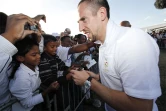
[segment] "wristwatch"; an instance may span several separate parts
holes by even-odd
[[[91,83],[92,77],[90,75],[88,78],[84,83],[85,88],[88,89],[91,87]]]

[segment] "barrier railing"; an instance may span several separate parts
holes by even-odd
[[[66,111],[77,111],[81,105],[86,96],[87,92],[89,92],[89,90],[84,94],[83,95],[82,88],[82,87],[75,85],[73,81],[72,81],[67,84],[67,87],[63,86],[62,86],[60,90],[61,90],[62,97],[63,109],[61,110]],[[54,93],[53,98],[50,98],[49,95],[47,95],[46,100],[46,106],[48,111],[58,111],[58,105],[57,96],[59,95],[55,94]],[[0,107],[0,111],[2,111],[10,107],[15,103],[19,101],[16,99],[12,99],[12,100],[5,104]],[[45,88],[46,87],[41,87],[40,89],[44,90]],[[38,90],[34,92],[37,93],[39,93],[39,89]],[[53,104],[53,109],[52,107]]]

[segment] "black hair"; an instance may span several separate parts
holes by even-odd
[[[77,37],[77,41],[79,39],[83,36],[85,35],[82,34],[78,34]]]
[[[93,11],[93,15],[96,15],[98,10],[100,9],[98,8],[105,7],[106,8],[108,20],[110,17],[110,8],[107,0],[81,0],[78,5],[78,7],[81,3],[86,2],[87,2],[88,5],[92,7],[91,8],[95,9]]]
[[[23,39],[19,41],[18,41],[14,44],[18,51],[13,57],[13,61],[12,62],[16,65],[14,65],[10,78],[9,76],[10,79],[14,78],[15,73],[19,66],[20,66],[20,62],[15,58],[18,56],[24,56],[31,50],[34,45],[39,46],[39,44],[38,44],[36,39],[33,39],[37,37],[37,35],[35,34],[30,35],[32,36],[28,35]]]
[[[8,17],[5,13],[1,12],[0,13],[0,34],[4,33],[5,31],[7,21],[7,17]]]
[[[126,20],[121,22],[121,26],[127,27],[131,27],[131,25],[129,21]]]
[[[166,1],[164,0],[156,0],[156,2],[154,4],[157,9],[162,9],[166,8]]]
[[[70,36],[64,36],[62,37],[61,38],[62,43],[66,38],[70,38]]]
[[[44,46],[48,45],[46,44],[53,41],[56,42],[57,40],[54,36],[47,34],[42,35],[44,38]]]

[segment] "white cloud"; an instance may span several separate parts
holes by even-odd
[[[143,19],[145,20],[147,20],[151,19],[151,16],[148,16]]]

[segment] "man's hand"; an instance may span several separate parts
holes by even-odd
[[[31,30],[24,30],[24,26],[27,22],[30,25],[36,25],[35,20],[34,20],[27,16],[23,14],[15,14],[13,15],[8,16],[7,21],[5,33],[2,34],[2,36],[12,43],[14,44],[17,41],[24,38],[26,35],[34,33],[38,33]]]
[[[99,78],[99,74],[96,74],[90,71],[86,71],[90,76],[97,80],[101,79]]]
[[[70,73],[71,71],[72,75],[74,81],[76,85],[82,85],[80,86],[84,85],[84,82],[88,79],[89,75],[86,71],[82,70],[84,71],[71,70]]]

